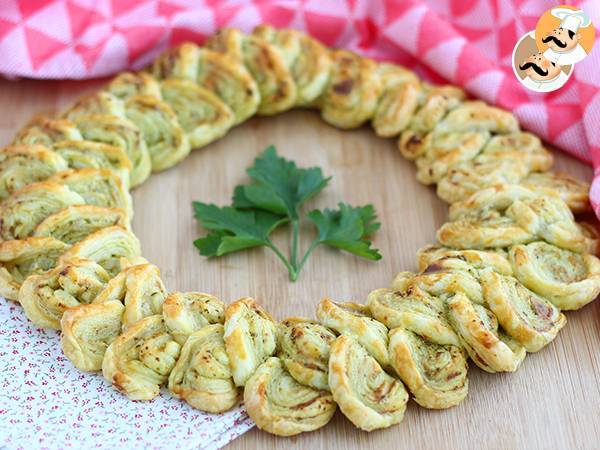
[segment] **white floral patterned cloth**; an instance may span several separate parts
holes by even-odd
[[[145,449],[218,449],[251,428],[253,424],[241,406],[221,415],[206,414],[192,408],[184,402],[173,398],[165,391],[151,402],[131,401],[120,394],[99,374],[84,373],[74,368],[61,352],[58,332],[34,328],[18,305],[0,298],[0,411],[0,448],[9,450],[26,449]]]

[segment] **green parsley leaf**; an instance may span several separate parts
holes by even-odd
[[[344,203],[338,203],[339,210],[326,209],[322,210],[312,210],[307,217],[317,226],[318,236],[315,242],[337,248],[371,260],[378,260],[382,257],[378,250],[370,248],[371,242],[365,239],[378,229],[380,225],[377,221],[372,204],[360,207],[353,207]]]
[[[250,205],[280,214],[284,213],[292,220],[299,220],[299,209],[302,204],[321,190],[327,185],[331,178],[324,178],[321,169],[316,167],[304,169],[298,168],[294,162],[278,156],[275,147],[270,146],[259,156],[254,160],[254,165],[247,170],[248,174],[256,183],[236,188],[236,192],[234,196],[234,205],[238,207],[250,207]]]
[[[268,237],[273,230],[289,219],[266,211],[243,211],[230,207],[218,207],[213,204],[207,204],[199,202],[192,202],[196,218],[201,222],[202,226],[212,231],[207,236],[196,240],[194,244],[203,256],[218,256],[248,248],[272,245]]]

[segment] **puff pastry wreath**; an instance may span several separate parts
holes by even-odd
[[[487,372],[516,371],[528,354],[549,345],[567,321],[561,310],[579,309],[600,294],[599,236],[591,226],[576,221],[575,214],[589,211],[588,184],[551,170],[552,157],[536,136],[521,130],[513,114],[468,98],[458,87],[428,85],[407,69],[388,63],[378,63],[345,50],[332,50],[298,31],[259,26],[250,35],[234,29],[220,30],[201,47],[189,42],[163,53],[146,71],[121,73],[97,93],[80,100],[58,117],[35,117],[0,154],[0,295],[19,302],[34,326],[60,329],[63,353],[82,371],[101,371],[106,379],[132,400],[151,400],[164,387],[194,408],[213,413],[225,412],[244,398],[249,416],[266,432],[287,436],[318,429],[328,423],[338,406],[353,424],[367,432],[401,422],[410,393],[423,408],[450,408],[468,396],[468,359]],[[129,190],[145,181],[152,172],[168,169],[183,160],[192,149],[206,145],[255,114],[272,115],[294,107],[316,108],[326,122],[346,130],[370,122],[377,136],[397,139],[400,153],[416,164],[418,181],[436,185],[439,197],[450,204],[449,221],[439,229],[436,243],[417,252],[418,272],[399,272],[390,286],[372,291],[364,305],[325,299],[316,307],[316,319],[293,317],[279,322],[250,297],[229,304],[202,292],[167,292],[157,267],[142,258],[140,244],[129,227],[133,213]]]

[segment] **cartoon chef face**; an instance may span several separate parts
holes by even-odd
[[[520,69],[524,71],[527,76],[533,80],[542,81],[551,80],[559,75],[561,70],[561,66],[545,58],[541,52],[538,52],[526,58],[519,66]]]
[[[541,42],[545,43],[553,50],[560,53],[569,51],[576,47],[581,38],[581,34],[575,32],[569,29],[559,27],[554,29],[543,38]]]

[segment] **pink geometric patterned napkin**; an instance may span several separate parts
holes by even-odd
[[[253,423],[240,405],[228,413],[217,415],[207,414],[192,408],[185,402],[175,399],[165,392],[151,402],[131,401],[119,393],[99,374],[84,373],[74,368],[61,352],[58,332],[34,328],[18,305],[0,298],[0,380],[0,448],[12,450],[57,449],[104,449],[151,450],[166,449],[218,449],[252,427]]]
[[[306,31],[329,45],[348,48],[375,58],[399,62],[416,70],[428,80],[452,83],[463,87],[474,96],[514,111],[524,127],[538,134],[548,142],[595,166],[598,175],[592,189],[592,203],[600,217],[600,88],[600,50],[598,45],[584,61],[576,65],[575,73],[564,87],[554,92],[541,94],[526,90],[514,77],[510,61],[514,45],[523,34],[534,29],[538,18],[551,7],[566,3],[583,8],[600,28],[600,0],[244,0],[0,0],[0,72],[11,77],[55,78],[86,78],[110,75],[126,68],[141,68],[165,48],[187,40],[200,42],[221,27],[232,26],[248,31],[260,23],[270,23],[279,27],[292,27]]]

